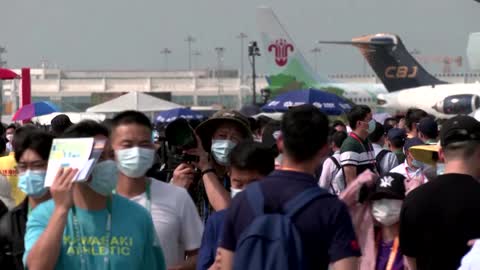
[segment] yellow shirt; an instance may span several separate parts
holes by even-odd
[[[0,174],[4,175],[10,183],[12,191],[11,193],[16,205],[18,205],[26,198],[26,194],[21,191],[18,187],[18,180],[19,180],[18,176],[16,160],[15,160],[13,151],[8,156],[0,157]]]

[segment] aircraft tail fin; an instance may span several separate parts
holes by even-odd
[[[265,7],[259,7],[257,10],[257,26],[260,32],[262,47],[262,57],[266,59],[267,63],[267,70],[269,86],[273,92],[285,91],[299,89],[312,88],[320,83],[329,83],[328,79],[319,76],[310,66],[301,52],[283,26],[271,8]]]
[[[324,44],[352,45],[358,48],[389,92],[393,92],[408,88],[418,87],[428,85],[446,84],[447,83],[438,79],[426,71],[407,50],[400,38],[396,35],[388,34],[377,34],[364,36],[352,39],[352,41],[319,41],[319,43]]]

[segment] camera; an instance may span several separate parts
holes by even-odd
[[[166,128],[165,133],[166,140],[171,151],[172,157],[175,163],[185,163],[198,162],[200,157],[193,155],[191,155],[184,153],[186,150],[193,149],[197,147],[197,142],[195,134],[193,129],[185,118],[179,118],[174,121],[168,124]]]

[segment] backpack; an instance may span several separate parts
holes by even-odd
[[[339,195],[346,187],[346,181],[344,175],[344,170],[337,159],[333,156],[330,156],[329,159],[333,162],[337,169],[336,173],[334,177],[335,178],[330,181],[330,192],[333,194]],[[334,182],[336,183],[334,186]]]
[[[375,158],[376,164],[376,168],[380,176],[381,176],[389,172],[384,172],[382,167],[381,166],[381,162],[386,155],[387,154],[391,152],[391,151],[384,149],[382,149]]]
[[[257,269],[268,270],[305,269],[304,253],[302,249],[302,240],[298,231],[291,219],[307,205],[314,200],[322,197],[333,196],[325,190],[318,187],[312,187],[302,192],[290,200],[286,202],[282,208],[282,212],[270,213],[264,213],[264,197],[259,183],[252,183],[246,191],[247,200],[254,213],[254,219],[247,227],[239,237],[236,247],[233,270]]]

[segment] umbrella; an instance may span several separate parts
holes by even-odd
[[[320,109],[320,110],[328,115],[340,115],[347,112],[351,109],[351,102],[334,94],[314,89],[305,89],[301,90],[296,90],[290,91],[276,97],[261,108],[263,112],[285,112],[291,107],[307,104],[311,104]]]
[[[12,121],[18,121],[30,119],[37,116],[46,115],[54,112],[58,112],[60,110],[54,104],[49,102],[43,101],[39,102],[35,102],[30,104],[28,104],[20,108],[15,114],[12,119]]]
[[[178,118],[183,118],[189,120],[201,120],[205,118],[205,116],[200,113],[191,110],[186,108],[177,108],[175,109],[168,110],[166,111],[160,112],[156,119],[157,122],[166,123],[172,122]]]
[[[0,68],[0,80],[9,80],[13,79],[20,78],[20,76],[14,72],[8,69],[4,69]]]

